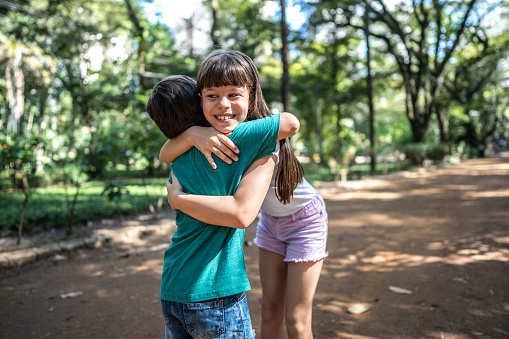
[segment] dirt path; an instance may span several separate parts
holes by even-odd
[[[441,169],[402,173],[381,179],[369,179],[346,186],[325,186],[320,189],[326,200],[330,223],[328,247],[330,257],[326,259],[315,299],[313,327],[316,338],[509,338],[509,154],[502,157],[466,161],[460,164]],[[163,338],[163,325],[158,295],[163,249],[171,235],[171,218],[159,221],[165,231],[110,244],[94,250],[83,249],[15,269],[0,271],[0,338]],[[246,258],[252,289],[248,294],[253,324],[259,331],[261,291],[258,276],[256,246],[245,246]],[[346,309],[358,303],[368,306],[370,311],[360,314],[349,314]],[[390,285],[408,290],[413,294],[402,294],[389,291]],[[254,238],[255,228],[250,226],[246,234],[246,241]]]

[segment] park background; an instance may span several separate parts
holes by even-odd
[[[509,22],[507,1],[478,0],[442,1],[326,1],[224,0],[188,1],[186,7],[176,1],[161,2],[134,0],[70,0],[54,1],[7,0],[0,2],[0,212],[0,231],[3,237],[63,229],[72,238],[76,225],[114,216],[150,211],[154,216],[166,204],[164,182],[170,167],[158,161],[158,151],[166,140],[146,113],[147,98],[154,84],[168,75],[183,74],[195,77],[201,61],[214,47],[237,49],[249,55],[259,67],[265,99],[274,112],[291,111],[301,120],[301,130],[291,141],[306,170],[306,178],[313,183],[340,180],[341,170],[349,172],[348,180],[441,163],[457,163],[465,159],[495,155],[506,149],[509,136]]]

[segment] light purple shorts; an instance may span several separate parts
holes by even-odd
[[[318,261],[328,256],[326,249],[327,236],[328,232],[327,215],[325,204],[321,196],[317,193],[313,201],[298,211],[291,215],[280,217],[273,217],[262,212],[261,213],[254,242],[258,247],[284,256],[284,262]]]

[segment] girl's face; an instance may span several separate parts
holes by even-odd
[[[201,91],[201,103],[206,120],[218,131],[225,134],[229,134],[242,122],[246,119],[249,107],[249,90],[247,87],[227,86],[214,87],[206,88]]]

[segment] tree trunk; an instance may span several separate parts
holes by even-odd
[[[331,74],[330,85],[332,92],[332,102],[336,104],[337,108],[336,117],[337,115],[336,126],[336,142],[334,146],[334,155],[338,161],[339,160],[342,164],[342,140],[340,135],[341,129],[341,120],[342,118],[341,103],[339,99],[339,94],[337,89],[339,66],[338,61],[337,54],[339,43],[336,33],[341,27],[339,23],[336,23],[336,27],[331,33],[332,44],[331,57]]]
[[[320,162],[321,164],[324,160],[323,144],[322,127],[322,105],[319,98],[317,98],[316,101],[316,133],[318,148],[318,150],[320,158]]]
[[[424,142],[427,126],[416,119],[417,120],[411,120],[411,126],[413,138],[413,142],[416,143],[420,143]]]
[[[338,160],[342,163],[343,156],[342,151],[342,147],[343,145],[342,140],[340,136],[341,130],[341,123],[342,115],[341,106],[339,103],[337,106],[336,118],[337,116],[336,125],[336,142],[334,146],[335,148],[335,155]]]
[[[25,197],[22,206],[19,224],[18,229],[17,246],[21,244],[21,240],[22,234],[23,229],[24,215],[28,201],[29,201],[29,188],[28,181],[25,175],[22,176],[23,193]]]
[[[369,112],[370,140],[370,148],[369,152],[370,156],[370,172],[373,177],[376,173],[376,165],[375,142],[375,132],[374,119],[373,96],[372,80],[371,69],[371,63],[370,44],[369,13],[369,9],[368,0],[365,0],[365,13],[364,17],[366,46],[366,56],[367,76],[366,80]]]
[[[129,18],[136,30],[134,33],[138,40],[138,71],[140,79],[140,83],[143,90],[149,89],[149,84],[146,79],[143,75],[145,72],[145,57],[147,50],[146,42],[143,35],[144,33],[144,29],[139,20],[137,11],[133,7],[130,0],[124,0],[126,4],[128,11]]]
[[[218,24],[217,11],[218,13],[218,0],[210,0],[211,6],[212,22],[210,34],[211,39],[213,46],[213,48],[219,48],[221,47],[219,30],[218,29],[219,25]]]
[[[12,70],[11,63],[8,62],[6,66],[5,77],[6,81],[7,99],[8,97],[9,108],[11,112],[11,116],[15,115],[14,114],[14,110],[13,108],[15,103],[14,88],[13,90],[12,76],[11,72]],[[8,119],[7,129],[12,130],[12,123],[13,119],[11,118],[12,119]]]
[[[67,231],[67,235],[71,235],[73,233],[74,215],[77,201],[79,194],[80,188],[80,184],[75,184],[76,189],[76,193],[74,194],[73,199],[70,205],[69,212],[69,223]]]
[[[7,94],[9,99],[9,107],[11,110],[11,118],[8,124],[8,128],[15,133],[18,133],[20,129],[20,122],[24,108],[24,76],[21,67],[23,54],[21,48],[17,46],[12,64],[8,62],[5,74]]]
[[[288,28],[286,20],[286,0],[280,0],[281,6],[281,27],[282,49],[281,53],[283,69],[282,80],[282,96],[283,110],[289,113],[290,109],[290,100],[289,96],[290,92],[289,68],[288,57]]]
[[[445,126],[444,125],[444,119],[442,115],[442,109],[440,104],[436,103],[434,104],[435,108],[434,110],[437,117],[437,120],[439,128],[440,138],[440,142],[447,142],[448,140],[448,134]]]
[[[14,115],[16,124],[13,124],[13,132],[20,132],[20,121],[23,114],[24,108],[24,76],[23,72],[21,68],[22,62],[22,58],[23,56],[21,48],[17,48],[16,52],[16,56],[14,62],[14,79],[16,91],[16,104],[14,108]]]
[[[48,92],[48,88],[44,86],[44,89],[39,89],[39,114],[37,118],[36,126],[39,128],[38,133],[38,139],[39,141],[37,145],[36,158],[36,165],[37,171],[43,171],[43,162],[44,152],[43,148],[44,144],[42,141],[44,137],[45,127],[44,129],[42,123],[45,113],[45,109],[47,104]]]
[[[188,57],[193,58],[194,58],[194,46],[193,48],[194,40],[194,33],[193,35],[194,29],[194,25],[193,21],[194,17],[194,14],[188,18],[184,18],[186,30],[187,39],[185,45],[186,43],[188,53]]]

